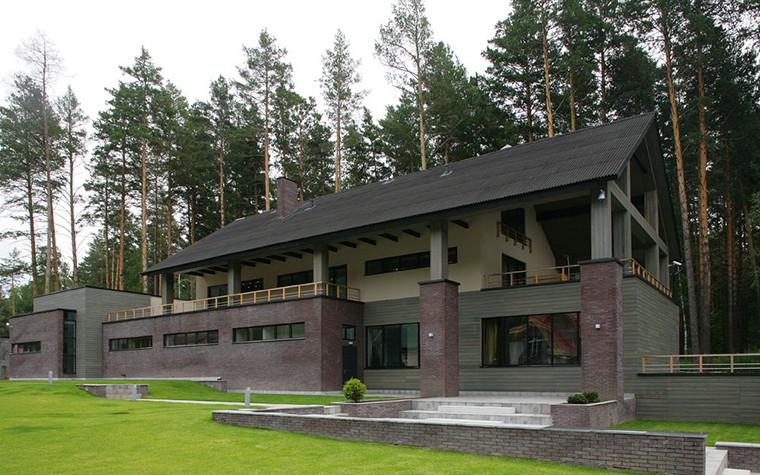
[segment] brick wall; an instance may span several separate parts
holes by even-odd
[[[9,379],[10,354],[10,340],[3,337],[0,341],[0,380]]]
[[[10,378],[47,378],[49,371],[53,371],[53,378],[64,377],[62,370],[63,322],[63,310],[52,310],[14,317],[10,318],[11,330],[11,344],[41,341],[41,351],[36,353],[11,353]]]
[[[359,368],[363,367],[363,349],[362,304],[327,298],[308,299],[197,312],[107,323],[103,324],[103,373],[105,378],[119,378],[164,377],[221,378],[227,380],[229,389],[246,389],[312,391],[340,390],[342,386],[342,346],[349,343],[341,340],[341,325],[346,324],[357,326],[357,344],[359,348]],[[305,339],[233,343],[233,329],[243,327],[305,322]],[[163,334],[200,331],[219,330],[219,343],[214,345],[174,347],[163,347]],[[153,348],[127,351],[108,351],[109,339],[148,336],[153,336]]]
[[[613,400],[590,404],[556,404],[551,406],[551,411],[552,421],[555,426],[562,427],[587,428],[606,428],[635,418],[635,398],[630,398],[621,403]]]
[[[420,282],[420,388],[422,397],[455,397],[459,395],[459,324],[458,283],[445,280]]]
[[[398,412],[412,409],[412,399],[403,399],[405,400],[375,401],[369,401],[357,403],[345,402],[334,403],[340,406],[341,412],[347,414],[352,417],[371,418],[399,418]]]
[[[224,380],[213,380],[209,381],[197,381],[201,384],[221,392],[227,392],[228,383]]]
[[[341,439],[415,446],[478,454],[515,457],[609,469],[619,469],[677,475],[703,475],[705,468],[705,435],[668,433],[635,433],[620,431],[605,431],[551,428],[545,429],[527,429],[507,427],[483,427],[460,424],[427,423],[423,421],[390,421],[378,419],[340,418],[313,415],[303,416],[289,414],[249,413],[234,411],[213,411],[212,416],[215,421],[233,425],[285,431]]]
[[[760,472],[760,444],[732,443],[716,442],[715,446],[716,448],[728,451],[728,467],[734,469],[750,470],[752,472]]]

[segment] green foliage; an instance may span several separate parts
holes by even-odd
[[[367,390],[366,385],[359,380],[355,378],[351,378],[344,384],[343,389],[343,394],[346,399],[353,402],[358,402],[363,399],[365,395]]]
[[[589,402],[585,395],[581,393],[579,393],[568,396],[567,401],[570,404],[588,404]]]
[[[589,404],[599,402],[600,400],[598,392],[594,391],[586,391],[581,394],[586,398],[586,399]]]

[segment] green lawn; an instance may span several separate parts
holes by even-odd
[[[695,432],[708,433],[707,445],[714,445],[716,441],[725,442],[760,443],[760,425],[752,424],[717,423],[709,422],[671,421],[651,420],[635,420],[615,426],[614,428],[644,430],[675,431],[680,432]]]
[[[498,457],[480,456],[408,447],[335,440],[302,435],[229,426],[212,422],[209,412],[215,407],[188,404],[150,403],[99,399],[75,387],[77,382],[56,382],[52,387],[43,382],[0,382],[0,440],[2,444],[2,473],[21,475],[109,474],[128,473],[143,475],[286,474],[290,475],[419,474],[439,475],[456,474],[538,474],[553,475],[576,474],[617,474],[626,473]]]
[[[106,380],[102,381],[91,381],[79,382],[90,384],[106,383],[129,384],[149,384],[149,398],[154,399],[191,400],[206,401],[231,402],[244,402],[246,396],[242,393],[223,393],[209,387],[193,381],[165,380]],[[301,395],[279,394],[251,394],[251,404],[259,403],[266,404],[319,404],[326,405],[336,401],[346,400],[341,396]]]

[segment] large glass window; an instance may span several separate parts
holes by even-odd
[[[430,267],[430,252],[421,252],[417,253],[397,256],[393,256],[379,259],[365,261],[365,275],[372,275],[395,272]],[[458,261],[458,255],[456,246],[448,249],[448,264],[456,264]]]
[[[277,279],[277,287],[285,287],[295,285],[300,285],[314,282],[313,270],[309,270],[288,274],[279,275]],[[329,275],[328,277],[330,283],[346,286],[347,284],[347,268],[346,264],[341,266],[330,267],[328,271]]]
[[[419,323],[411,323],[403,324],[367,327],[367,368],[419,368]]]
[[[40,340],[35,342],[14,343],[12,347],[12,353],[16,354],[27,353],[37,353],[41,351],[41,344]]]
[[[207,345],[213,345],[218,344],[218,330],[209,330],[211,331],[190,332],[170,334],[164,334],[164,347],[186,346]]]
[[[139,337],[123,338],[109,340],[109,347],[110,351],[118,351],[142,349],[152,348],[153,340],[153,336],[143,336]]]
[[[301,339],[305,338],[305,325],[302,321],[301,323],[294,323],[274,325],[238,328],[233,329],[233,342],[236,343],[258,341],[265,341],[295,339]]]
[[[76,311],[65,310],[63,317],[63,351],[62,372],[65,374],[76,374]]]
[[[580,364],[580,342],[578,322],[579,313],[563,313],[513,317],[490,318],[482,320],[482,366],[539,366]]]

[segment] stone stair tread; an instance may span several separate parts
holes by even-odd
[[[398,417],[408,419],[428,420],[435,419],[468,420],[487,421],[518,425],[536,424],[545,425],[550,425],[551,419],[550,415],[538,414],[489,414],[467,413],[448,413],[436,411],[409,410],[400,412]]]
[[[722,475],[751,475],[751,473],[749,470],[739,469],[735,469],[727,468],[723,470]]]
[[[474,414],[502,414],[509,415],[516,414],[515,408],[506,406],[478,406],[470,405],[466,406],[462,405],[438,405],[438,412],[449,413]]]
[[[720,475],[725,472],[727,464],[727,451],[718,449],[714,447],[706,447],[705,454],[705,475]]]

